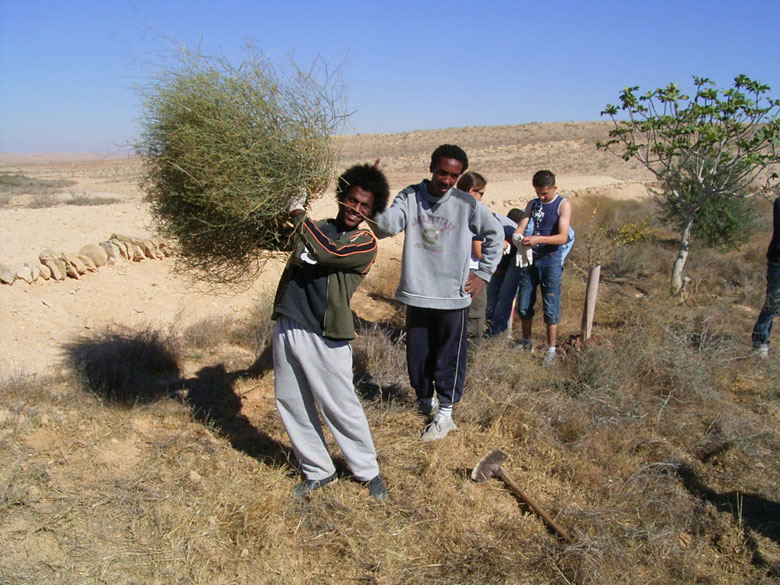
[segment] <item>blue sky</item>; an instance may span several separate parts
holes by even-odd
[[[780,8],[778,0],[708,1],[490,1],[303,1],[297,0],[85,1],[0,0],[0,152],[117,152],[137,137],[142,100],[133,88],[149,79],[159,65],[165,65],[175,43],[240,62],[248,41],[273,58],[291,56],[304,65],[319,55],[341,70],[351,116],[349,132],[377,133],[463,126],[597,120],[606,103],[615,103],[622,87],[635,84],[646,91],[673,81],[689,87],[692,75],[711,77],[720,88],[729,85],[740,72],[772,86],[772,95],[780,98],[780,66],[777,36]]]

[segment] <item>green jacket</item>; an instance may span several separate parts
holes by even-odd
[[[328,338],[351,341],[355,336],[354,323],[350,302],[352,295],[369,270],[376,257],[377,242],[371,231],[360,229],[339,233],[333,219],[314,221],[301,214],[292,220],[296,223],[294,248],[283,273],[275,296],[273,316],[284,315]]]

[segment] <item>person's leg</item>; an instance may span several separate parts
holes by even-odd
[[[767,283],[765,303],[759,315],[752,332],[752,340],[754,345],[757,346],[768,344],[774,319],[780,312],[780,263],[772,262],[767,262]]]
[[[461,400],[466,372],[467,344],[467,325],[466,321],[467,309],[461,309],[436,311],[438,319],[437,328],[438,333],[437,338],[438,345],[435,351],[435,365],[434,374],[435,386],[441,408],[446,409]]]
[[[498,299],[498,294],[506,274],[506,270],[497,270],[492,276],[486,287],[487,291],[486,296],[486,319],[489,325],[492,320],[495,309]]]
[[[418,401],[428,401],[434,398],[433,378],[433,356],[431,356],[431,335],[436,330],[431,327],[430,320],[431,309],[425,309],[411,306],[407,306],[406,316],[407,354],[407,366],[410,382],[416,393]]]
[[[548,347],[556,347],[557,343],[557,335],[558,323],[554,324],[546,324],[546,339]]]
[[[343,454],[349,468],[359,481],[369,481],[379,474],[375,448],[363,407],[354,390],[352,364],[352,351],[348,341],[338,341],[316,336],[306,359],[305,371],[310,389],[324,419]]]
[[[521,332],[522,336],[521,343],[525,346],[530,346],[532,343],[532,319],[535,313],[534,308],[536,300],[536,289],[539,283],[540,277],[538,267],[534,264],[521,270],[516,308],[517,308],[517,314],[521,321]]]
[[[303,476],[308,480],[322,480],[332,476],[336,471],[327,449],[314,399],[308,386],[307,377],[298,358],[298,351],[309,344],[309,337],[312,333],[300,327],[293,321],[285,317],[279,317],[275,323],[273,337],[274,381],[276,404],[280,417],[290,439],[291,445],[300,465]]]
[[[487,294],[486,287],[483,287],[477,296],[473,298],[471,304],[468,309],[468,335],[472,338],[481,338],[485,333],[486,314]]]
[[[541,276],[541,287],[544,317],[547,333],[547,344],[548,348],[556,348],[557,336],[557,326],[560,321],[561,305],[561,289],[562,269],[559,256],[548,256],[540,260],[539,265]]]
[[[513,304],[519,289],[522,275],[524,268],[517,266],[512,261],[501,281],[501,285],[498,289],[495,305],[489,324],[490,331],[490,335],[494,336],[506,331],[509,325]]]

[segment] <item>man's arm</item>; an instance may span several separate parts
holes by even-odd
[[[477,271],[471,271],[464,288],[472,297],[476,296],[492,276],[503,254],[504,233],[501,224],[484,204],[477,202],[472,221],[469,229],[478,236],[483,238],[481,250],[482,254]]]
[[[298,222],[297,229],[306,247],[308,253],[319,265],[345,270],[360,272],[367,272],[374,261],[377,253],[377,242],[371,233],[366,230],[360,230],[354,234],[346,244],[334,242],[310,219],[304,216],[299,216],[293,219]]]
[[[529,201],[526,205],[523,215],[517,227],[514,231],[514,235],[515,234],[523,235],[529,222],[531,218],[531,205],[532,201]]]
[[[398,234],[406,228],[407,223],[408,205],[408,199],[410,192],[410,188],[413,192],[414,187],[407,187],[395,197],[390,207],[380,214],[374,217],[370,224],[374,232],[379,239]]]

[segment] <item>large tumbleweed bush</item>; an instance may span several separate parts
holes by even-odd
[[[226,60],[183,50],[174,67],[164,68],[151,84],[142,89],[144,109],[141,121],[142,132],[136,149],[144,164],[142,187],[161,233],[176,242],[181,266],[209,283],[246,283],[256,275],[267,253],[287,249],[289,232],[286,210],[304,187],[312,198],[327,188],[337,154],[330,137],[341,129],[345,116],[339,81],[321,61],[305,71],[292,64],[280,68],[251,49],[245,61],[236,67]]]

